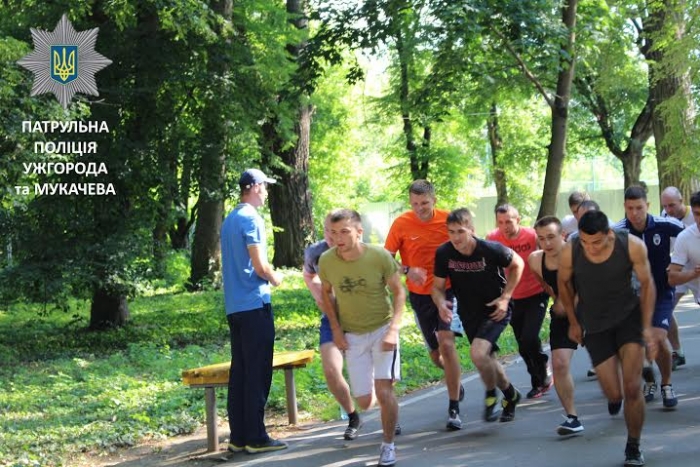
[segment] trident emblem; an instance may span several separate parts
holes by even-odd
[[[51,62],[50,66],[51,74],[51,78],[63,85],[75,80],[78,76],[78,47],[74,45],[51,45]]]

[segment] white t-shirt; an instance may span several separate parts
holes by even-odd
[[[700,232],[696,223],[693,223],[677,236],[670,263],[683,266],[684,271],[690,270],[700,263]],[[693,292],[696,300],[700,300],[700,278],[697,278],[685,284],[684,285]]]
[[[682,219],[678,219],[687,227],[688,227],[696,223],[695,222],[690,206],[686,205],[686,211],[685,215]],[[669,217],[665,210],[662,210],[661,215],[663,217]]]

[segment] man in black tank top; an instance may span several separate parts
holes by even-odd
[[[579,220],[579,237],[566,245],[560,254],[558,277],[559,296],[570,322],[569,336],[572,340],[587,347],[602,389],[608,400],[608,410],[611,415],[618,413],[624,397],[624,414],[628,433],[625,466],[644,466],[644,459],[639,447],[641,432],[644,423],[645,405],[642,394],[640,376],[644,359],[644,344],[650,357],[654,359],[657,349],[651,331],[656,292],[644,243],[636,237],[610,229],[607,217],[602,211],[588,211]],[[632,270],[636,274],[640,287],[639,298],[633,290],[631,283]],[[574,282],[578,298],[577,310],[583,323],[580,323],[574,308]],[[621,368],[622,382],[618,376]]]
[[[539,219],[534,225],[540,250],[533,252],[528,258],[530,269],[541,284],[544,290],[554,299],[554,303],[550,310],[550,343],[554,376],[554,385],[558,396],[567,416],[566,420],[557,427],[557,434],[564,436],[583,432],[584,428],[578,418],[574,402],[574,382],[570,372],[570,364],[572,356],[578,345],[568,337],[569,322],[564,309],[558,297],[558,288],[557,279],[560,253],[565,244],[565,240],[562,225],[558,218],[553,216],[546,216]]]

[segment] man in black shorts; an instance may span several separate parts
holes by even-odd
[[[499,418],[498,402],[496,386],[503,392],[501,421],[506,422],[514,420],[515,409],[521,398],[521,394],[509,381],[501,364],[495,357],[498,350],[497,340],[509,322],[511,314],[510,301],[512,294],[520,279],[524,268],[524,261],[510,249],[496,242],[485,241],[475,237],[472,216],[468,209],[461,208],[451,212],[447,218],[447,227],[450,241],[440,246],[436,252],[432,296],[442,319],[451,323],[454,304],[445,297],[446,281],[450,281],[454,295],[457,300],[457,313],[461,320],[470,344],[470,356],[481,377],[486,389],[484,419],[490,422]]]
[[[608,410],[611,415],[619,413],[624,395],[624,412],[628,435],[625,453],[625,466],[644,466],[644,458],[639,446],[645,413],[645,403],[642,395],[640,376],[644,359],[644,346],[646,342],[648,356],[655,358],[657,350],[651,329],[656,293],[645,246],[642,241],[624,231],[614,231],[610,229],[607,216],[602,211],[588,211],[579,219],[579,236],[566,245],[561,252],[558,274],[559,297],[569,318],[569,337],[579,344],[585,343],[596,371],[601,388],[608,399]],[[631,278],[633,270],[640,285],[639,297],[633,289]],[[582,323],[574,309],[574,284],[578,298],[578,310]]]
[[[574,352],[579,345],[568,337],[569,322],[564,309],[558,297],[558,289],[557,278],[560,253],[565,244],[565,234],[558,218],[553,216],[544,216],[535,223],[534,228],[537,234],[537,240],[541,249],[531,253],[528,257],[528,263],[533,274],[540,282],[544,290],[555,300],[550,310],[550,342],[555,389],[566,414],[566,420],[557,427],[557,434],[564,436],[582,432],[584,428],[578,417],[574,402],[574,382],[570,372],[570,363]]]

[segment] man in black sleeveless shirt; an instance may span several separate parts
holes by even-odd
[[[600,211],[588,211],[579,220],[579,237],[567,244],[561,252],[558,274],[559,297],[566,311],[570,323],[569,336],[575,342],[586,345],[603,391],[608,400],[608,410],[611,415],[618,414],[624,397],[624,414],[628,433],[625,466],[644,466],[644,458],[639,448],[640,437],[644,422],[645,406],[642,394],[640,376],[644,358],[644,344],[651,359],[656,356],[657,349],[651,331],[656,292],[644,242],[626,232],[611,230],[606,215]],[[641,286],[639,297],[633,292],[631,280],[633,270]],[[578,310],[582,324],[574,310],[574,284],[578,298]],[[621,367],[622,383],[619,376]]]
[[[533,274],[540,282],[545,291],[553,298],[554,302],[550,310],[550,342],[555,389],[566,414],[566,420],[557,427],[557,433],[562,436],[571,435],[583,432],[584,428],[578,417],[574,401],[574,382],[570,372],[570,363],[574,352],[579,345],[568,337],[569,322],[564,309],[558,297],[558,288],[557,279],[560,253],[565,244],[565,240],[561,222],[554,216],[544,216],[537,221],[534,226],[537,236],[537,240],[541,249],[534,252],[528,257],[528,263]]]

